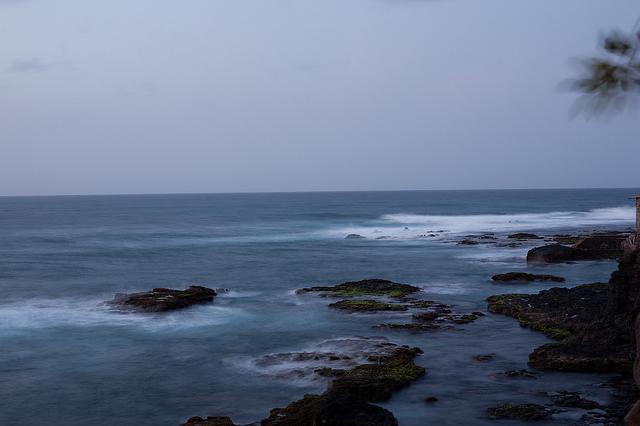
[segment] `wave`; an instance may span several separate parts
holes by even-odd
[[[586,228],[587,227],[624,226],[632,226],[635,220],[635,208],[626,206],[594,209],[587,211],[562,211],[542,213],[500,214],[468,215],[424,215],[405,213],[400,213],[383,215],[377,220],[364,225],[335,228],[326,231],[327,235],[335,237],[343,237],[350,234],[355,234],[372,239],[422,239],[437,238],[447,234],[460,234],[478,232],[499,232]]]
[[[344,369],[353,367],[370,362],[370,356],[389,354],[397,346],[392,344],[384,337],[370,337],[355,336],[329,339],[304,346],[301,350],[266,354],[258,357],[236,357],[225,360],[226,363],[245,372],[269,377],[275,379],[284,380],[289,384],[301,386],[308,386],[314,382],[327,380],[322,375],[318,375],[318,370],[323,368]]]
[[[30,299],[26,301],[14,302],[0,305],[0,334],[12,334],[24,332],[35,329],[42,329],[60,327],[132,327],[148,332],[158,332],[171,331],[225,324],[249,315],[241,309],[222,306],[210,305],[195,306],[185,310],[163,313],[142,313],[118,311],[109,306],[104,304],[104,299],[60,298],[62,299]]]

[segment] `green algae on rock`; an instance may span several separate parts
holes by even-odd
[[[583,285],[572,288],[554,288],[535,294],[508,294],[492,296],[487,299],[489,312],[506,315],[516,318],[521,326],[545,333],[549,337],[556,340],[566,339],[581,329],[588,323],[593,320],[606,301],[606,284],[597,283]]]
[[[320,395],[307,395],[283,408],[276,408],[271,411],[269,417],[258,423],[263,426],[337,425],[364,426],[397,426],[397,421],[390,411],[369,403],[388,400],[393,393],[407,386],[412,382],[426,374],[426,369],[415,364],[414,358],[423,352],[418,348],[412,348],[405,346],[398,346],[392,351],[383,355],[368,357],[371,363],[360,365],[348,370],[342,371],[332,382],[326,392]],[[234,426],[229,417],[210,417],[202,419],[196,416],[181,426]],[[217,421],[228,421],[228,423],[206,423],[210,419]]]
[[[366,279],[368,280],[353,281],[347,282],[334,286],[318,286],[299,289],[296,293],[319,292],[325,293],[329,296],[340,297],[373,296],[384,296],[397,298],[401,298],[417,292],[421,290],[420,288],[406,284],[396,283],[388,280],[380,279]]]
[[[366,312],[389,311],[405,311],[408,309],[406,305],[387,303],[369,299],[365,300],[361,300],[342,300],[329,305],[330,308],[355,312]]]

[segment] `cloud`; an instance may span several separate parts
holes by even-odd
[[[28,73],[32,72],[34,73],[47,71],[60,65],[60,62],[45,62],[40,59],[36,58],[29,59],[19,59],[14,61],[10,66],[6,68],[6,72],[13,73]],[[0,2],[5,2],[9,0],[0,0]],[[15,1],[17,0],[10,0]]]

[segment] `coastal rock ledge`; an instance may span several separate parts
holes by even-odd
[[[373,354],[367,358],[369,362],[341,372],[333,380],[326,391],[320,395],[309,394],[285,407],[271,410],[269,417],[256,423],[262,426],[300,426],[305,425],[360,426],[397,426],[398,422],[390,411],[370,403],[388,400],[393,393],[407,386],[427,373],[424,368],[414,363],[414,358],[423,352],[418,348],[412,348],[405,346],[395,346],[392,351],[379,356]],[[233,422],[227,417],[193,417],[181,426],[234,426]]]
[[[144,312],[162,312],[183,309],[193,305],[209,303],[213,302],[216,292],[212,289],[206,287],[193,285],[184,290],[180,290],[164,288],[155,288],[151,291],[131,294],[117,294],[114,299],[109,303],[122,307]]]

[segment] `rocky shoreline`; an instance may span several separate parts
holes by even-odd
[[[549,404],[505,403],[486,408],[488,419],[547,420],[568,407],[590,410],[575,424],[619,424],[637,398],[637,389],[631,379],[635,355],[634,321],[640,306],[640,251],[636,249],[621,256],[618,269],[607,283],[584,284],[572,288],[554,287],[535,294],[501,294],[489,297],[487,308],[490,313],[514,317],[521,326],[543,333],[556,341],[536,348],[529,356],[529,365],[540,370],[604,373],[616,374],[614,401],[607,406],[586,399],[576,392],[559,391],[549,393]],[[313,369],[313,374],[329,380],[327,391],[318,395],[307,395],[283,408],[272,409],[268,417],[256,423],[264,426],[325,425],[398,425],[397,421],[391,412],[372,403],[387,400],[396,392],[426,374],[425,369],[414,362],[422,349],[378,341],[371,352],[365,352],[364,362],[355,362],[350,355],[306,353],[273,355],[303,360],[308,357],[325,362],[322,367]],[[380,279],[347,282],[333,286],[317,286],[298,289],[297,295],[313,295],[339,300],[327,304],[328,308],[348,314],[396,313],[411,321],[380,323],[378,328],[419,333],[454,329],[482,318],[485,312],[458,312],[451,306],[422,298],[420,287]],[[613,258],[620,256],[624,247],[624,233],[575,237],[563,235],[555,238],[573,245],[552,244],[533,248],[527,253],[527,261],[551,263]],[[184,290],[157,288],[147,292],[117,296],[109,303],[120,308],[144,312],[165,312],[213,302],[217,291],[201,286],[192,286]],[[495,283],[564,282],[565,278],[552,275],[521,272],[507,272],[490,277]],[[229,416],[191,417],[182,426],[235,426]],[[511,379],[536,379],[540,373],[523,369],[502,372],[502,376]],[[514,241],[534,241],[544,238],[528,232],[508,235]],[[478,240],[495,241],[495,237],[484,234],[479,236],[468,236],[459,244],[474,245]],[[477,355],[476,361],[491,361],[493,354]],[[426,397],[424,402],[435,403],[437,397]]]
[[[640,308],[640,249],[626,252],[620,259],[618,269],[613,272],[608,283],[587,284],[571,288],[554,288],[535,294],[507,294],[488,297],[488,307],[491,312],[511,316],[517,319],[521,326],[543,332],[558,342],[539,346],[529,356],[529,364],[536,368],[560,371],[611,373],[619,374],[621,383],[614,401],[610,406],[604,408],[605,414],[598,416],[586,416],[584,423],[622,424],[624,417],[638,397],[638,391],[631,379],[632,371],[636,376],[640,371],[633,365],[636,359],[636,336],[634,330],[634,323]]]

